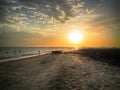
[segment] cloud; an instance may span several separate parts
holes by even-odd
[[[63,24],[67,22],[71,22],[72,20],[77,21],[75,20],[82,22],[82,21],[84,22],[88,20],[90,18],[86,16],[88,16],[94,13],[103,14],[106,16],[99,18],[102,20],[94,20],[98,22],[95,23],[107,23],[107,19],[105,22],[105,20],[108,15],[110,19],[112,15],[115,16],[119,15],[118,10],[119,12],[119,6],[117,3],[120,1],[116,0],[117,1],[111,0],[73,0],[35,0],[29,0],[29,3],[28,0],[10,0],[12,1],[7,0],[7,1],[2,0],[0,1],[1,7],[0,5],[1,11],[1,15],[2,17],[0,21],[1,21],[1,23],[15,24],[14,26],[19,28],[19,30],[24,30],[28,28],[29,29],[33,27],[38,28],[40,30],[44,29],[45,30],[49,28],[55,28],[61,24]],[[99,6],[100,3],[103,6]],[[103,20],[104,20],[104,22],[100,21]],[[118,19],[116,22],[118,21],[119,23]],[[114,14],[111,14],[112,13]]]
[[[41,0],[43,1],[35,0],[31,0],[29,3],[25,0],[20,0],[21,3],[29,7],[36,7],[38,10],[39,11],[44,14],[48,15],[49,17],[53,17],[58,20],[61,21],[60,17],[59,19],[60,11],[64,11],[65,13],[68,17],[71,16],[71,13],[69,12],[71,7],[68,5],[67,5],[66,1],[62,0],[53,0],[52,2],[49,0]],[[59,6],[59,10],[55,9]]]
[[[95,9],[86,9],[86,12],[89,14],[93,12],[94,12]]]
[[[50,27],[53,27],[54,30],[58,25],[63,24],[69,21],[73,18],[77,17],[81,15],[93,13],[94,9],[88,9],[84,7],[87,3],[82,0],[49,0],[29,0],[29,3],[28,0],[6,0],[8,1],[1,0],[0,3],[1,3],[1,7],[0,7],[2,11],[0,12],[2,13],[1,15],[5,17],[3,18],[1,18],[0,22],[1,21],[5,23],[11,24],[15,24],[16,26],[14,27],[18,27],[20,31],[21,29],[24,30],[28,28],[28,29],[32,27],[40,28],[42,28],[38,30],[45,29],[46,29]],[[95,2],[94,4],[96,4]],[[5,11],[6,9],[6,13]]]
[[[6,9],[6,8],[8,4],[3,1],[5,0],[0,0],[0,23],[2,23],[7,22],[5,18],[8,13]]]
[[[53,18],[61,23],[64,23],[71,18],[73,18],[78,15],[84,13],[88,14],[86,13],[90,12],[89,13],[94,11],[92,7],[91,9],[88,9],[86,6],[86,8],[83,6],[87,4],[88,6],[88,2],[89,1],[85,2],[82,0],[51,0],[53,1],[47,0],[41,0],[43,1],[35,0],[30,0],[30,2],[27,2],[27,0],[19,0],[19,2],[20,2],[24,5],[30,7],[36,7],[37,12],[41,13],[48,16],[49,18],[53,17]],[[96,2],[100,0],[97,0],[92,6],[93,7],[97,4],[95,3],[99,3],[100,2]],[[91,3],[89,4],[91,5]],[[90,6],[88,7],[90,8]],[[83,9],[84,8],[86,9]]]
[[[15,29],[14,25],[5,24],[1,24],[0,27],[0,33],[5,32],[15,32],[16,31],[16,27]]]

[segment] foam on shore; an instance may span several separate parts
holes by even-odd
[[[30,55],[25,55],[16,57],[12,57],[8,58],[0,59],[0,63],[5,62],[13,61],[18,60],[24,59],[27,58],[33,57],[41,55],[47,54],[49,53],[44,53],[40,54],[36,54]]]

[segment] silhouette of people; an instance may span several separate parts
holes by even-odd
[[[40,49],[38,52],[40,56]]]
[[[19,53],[21,53],[21,50],[19,50]]]
[[[14,51],[14,55],[18,54],[16,53],[18,52]]]
[[[8,50],[6,53],[7,54],[9,54]]]

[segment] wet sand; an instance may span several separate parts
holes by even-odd
[[[0,63],[0,90],[119,90],[120,86],[120,69],[119,67],[111,66],[110,65],[106,63],[102,63],[98,61],[91,60],[90,58],[82,56],[78,54],[45,54],[47,55],[38,56],[24,59],[17,61],[6,62]]]

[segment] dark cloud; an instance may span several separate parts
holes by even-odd
[[[85,5],[84,7],[87,8],[95,8],[99,5],[97,4],[101,4],[101,0],[81,0],[84,1]]]
[[[8,7],[8,2],[7,4],[4,0],[0,0],[0,23],[8,22],[6,20],[6,15],[7,17],[8,13],[6,9],[7,5]]]
[[[30,20],[31,18],[29,17],[34,16],[34,11],[35,12],[41,13],[48,16],[48,18],[53,18],[61,23],[64,23],[71,18],[73,18],[81,13],[83,13],[83,12],[83,10],[85,14],[87,14],[86,10],[84,9],[89,9],[88,10],[95,8],[98,3],[99,5],[100,0],[91,0],[93,1],[87,0],[19,0],[13,1],[15,0],[9,1],[7,1],[1,0],[0,3],[1,4],[0,7],[1,16],[0,21],[5,22],[10,21],[9,19],[8,21],[8,17],[11,16],[13,17],[13,20],[16,14],[20,14],[22,13],[26,15]],[[80,6],[80,3],[81,5],[83,1],[83,5],[85,2],[85,6],[83,7]],[[83,9],[81,12],[81,10],[80,10],[81,8]],[[35,17],[40,18],[36,16],[35,16]],[[33,7],[34,9],[34,10],[32,9]],[[43,16],[39,16],[41,17]],[[7,20],[6,18],[7,17]]]
[[[109,9],[111,15],[115,17],[118,16],[116,17],[120,16],[120,10],[119,12],[120,8],[120,0],[111,0],[111,2],[107,3],[109,4],[105,6]]]
[[[102,13],[107,16],[110,17],[119,17],[120,15],[119,8],[120,10],[120,6],[119,3],[120,5],[120,0],[104,0],[104,2],[103,2],[101,7],[96,8],[96,13]]]
[[[105,2],[102,2],[102,6],[96,8],[95,13],[96,14],[100,15],[100,16],[94,19],[93,18],[93,22],[98,24],[99,25],[109,25],[110,27],[110,25],[115,27],[119,27],[117,26],[120,25],[120,12],[119,11],[120,7],[119,2],[120,4],[120,0],[102,0]]]
[[[70,19],[68,18],[73,16],[73,15],[71,11],[71,7],[72,8],[67,2],[67,0],[29,0],[29,2],[26,0],[19,0],[22,4],[30,7],[34,7],[38,8],[38,13],[40,10],[40,12],[49,16],[50,17],[52,17],[61,22],[63,22],[68,19]],[[61,17],[61,13],[60,10],[64,12],[65,14],[65,15],[64,19],[59,18],[60,15]],[[59,10],[57,10],[57,7],[59,7]]]

